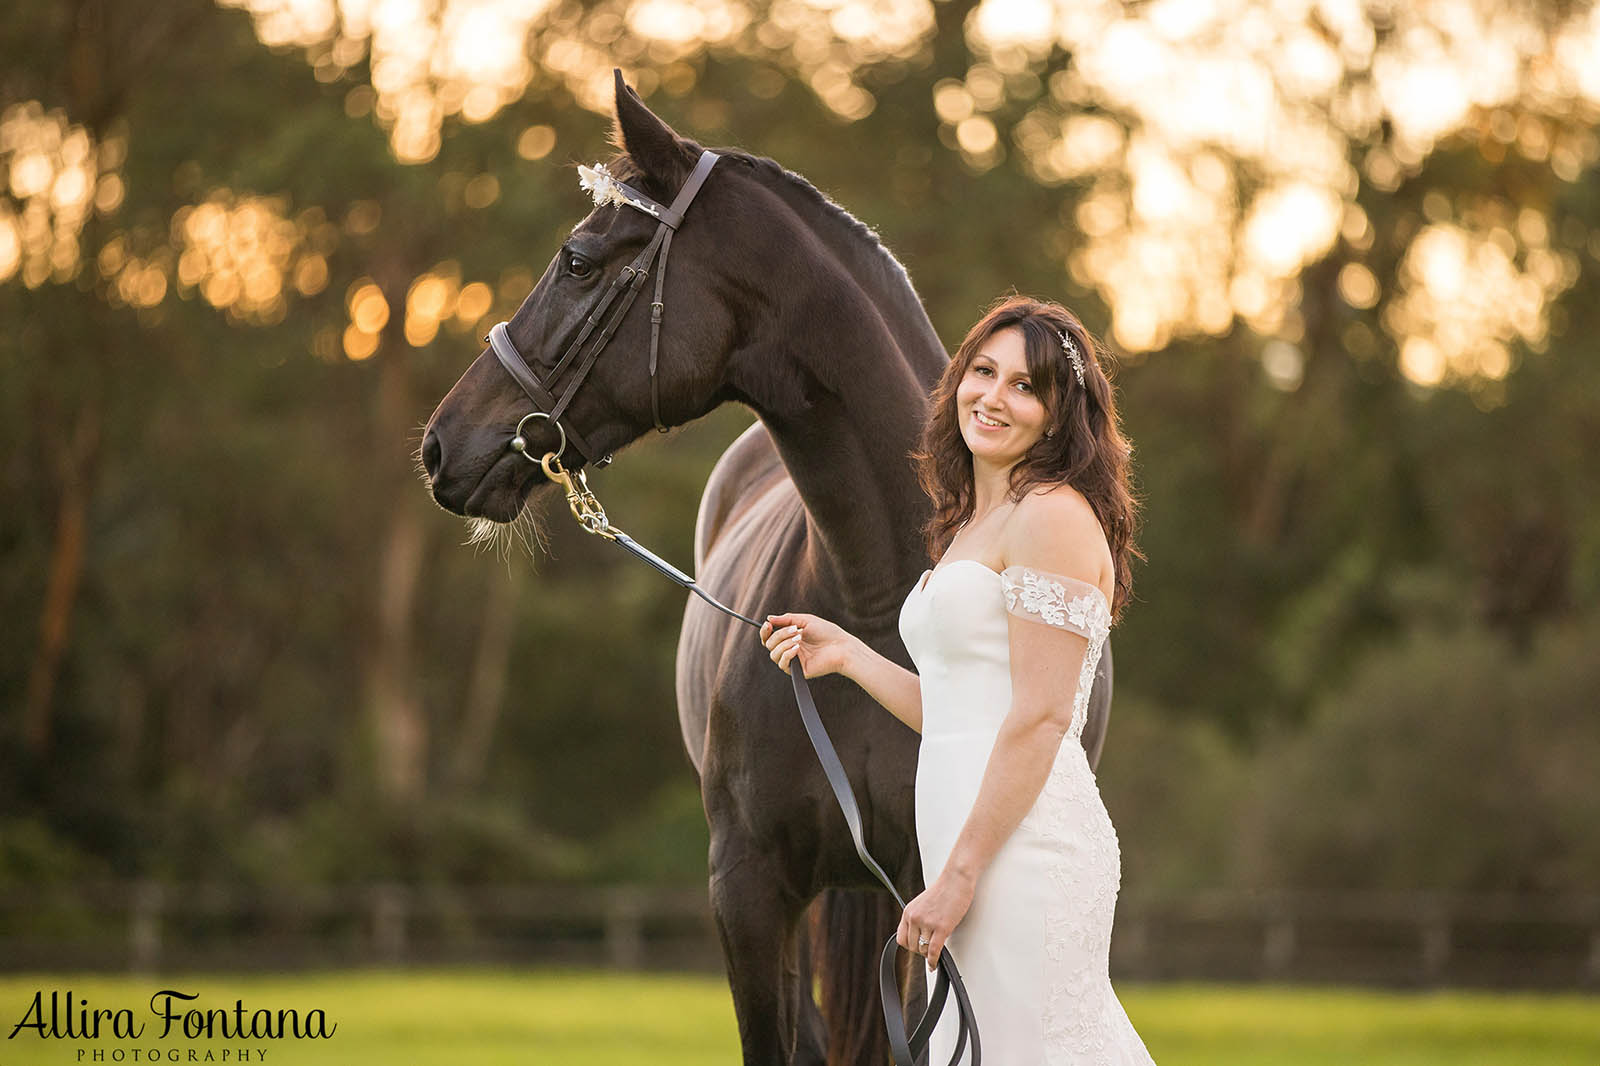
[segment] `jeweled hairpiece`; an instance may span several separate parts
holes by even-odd
[[[1071,336],[1064,331],[1059,331],[1063,349],[1072,363],[1077,379],[1081,387],[1085,385],[1085,366],[1082,354],[1078,346]]]

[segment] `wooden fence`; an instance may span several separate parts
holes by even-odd
[[[566,965],[637,969],[717,970],[720,954],[704,890],[631,886],[409,887],[388,884],[300,889],[141,882],[0,893],[0,971],[269,969],[454,964]],[[1112,963],[1114,977],[1145,980],[1315,981],[1428,987],[1446,985],[1600,989],[1600,896],[1531,896],[1333,893],[1266,895],[1212,893],[1175,900],[1124,899],[1119,905]]]

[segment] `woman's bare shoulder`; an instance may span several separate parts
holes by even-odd
[[[1007,524],[1014,530],[1024,531],[1034,537],[1075,539],[1093,534],[1095,539],[1104,540],[1098,517],[1089,501],[1075,488],[1068,483],[1034,488],[1018,502],[1012,522]]]
[[[1103,588],[1109,583],[1105,578],[1112,573],[1111,553],[1097,515],[1085,497],[1070,485],[1061,484],[1039,488],[1028,493],[1018,504],[1005,529],[1004,560],[1006,566],[1021,564],[1091,581]]]

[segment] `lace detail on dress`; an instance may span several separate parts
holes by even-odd
[[[1045,947],[1053,979],[1045,991],[1044,1028],[1047,1062],[1079,1064],[1123,1061],[1123,1054],[1106,1054],[1121,1038],[1107,1013],[1110,937],[1120,882],[1120,847],[1080,745],[1063,742],[1061,757],[1024,825],[1052,839],[1074,841],[1073,852],[1048,863],[1048,874],[1055,892],[1045,912]]]
[[[1047,781],[1020,827],[1049,839],[1071,843],[1069,850],[1047,862],[1046,871],[1054,891],[1044,913],[1044,941],[1051,979],[1044,991],[1044,1062],[1050,1066],[1150,1063],[1149,1057],[1128,1026],[1108,979],[1111,932],[1120,885],[1120,845],[1080,743],[1065,739]]]
[[[1067,734],[1069,740],[1080,741],[1088,712],[1088,704],[1101,651],[1112,624],[1110,610],[1103,593],[1094,585],[1078,579],[1051,574],[1015,564],[1002,572],[1001,579],[1007,610],[1015,615],[1077,633],[1087,638],[1088,642],[1074,695],[1072,715]],[[1089,590],[1069,597],[1069,583]]]
[[[1007,608],[1011,613],[1075,632],[1092,640],[1103,639],[1111,628],[1111,614],[1102,592],[1090,583],[1047,573],[1015,564],[1002,572],[1001,579]],[[1068,582],[1089,591],[1070,597]]]

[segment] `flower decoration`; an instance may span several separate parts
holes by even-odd
[[[611,175],[604,164],[597,164],[594,168],[579,165],[580,186],[591,194],[597,207],[609,203],[631,206],[656,218],[660,217],[659,207],[647,198],[631,190]]]
[[[1095,640],[1104,639],[1111,627],[1111,612],[1102,592],[1097,589],[1072,597],[1066,585],[1026,566],[1009,567],[1001,575],[1005,604],[1009,611],[1035,616],[1046,624],[1070,630]],[[1012,574],[1019,569],[1021,573],[1020,583]]]
[[[581,188],[591,194],[597,207],[607,203],[626,204],[631,202],[619,183],[613,178],[605,164],[601,163],[591,167],[578,165]]]

